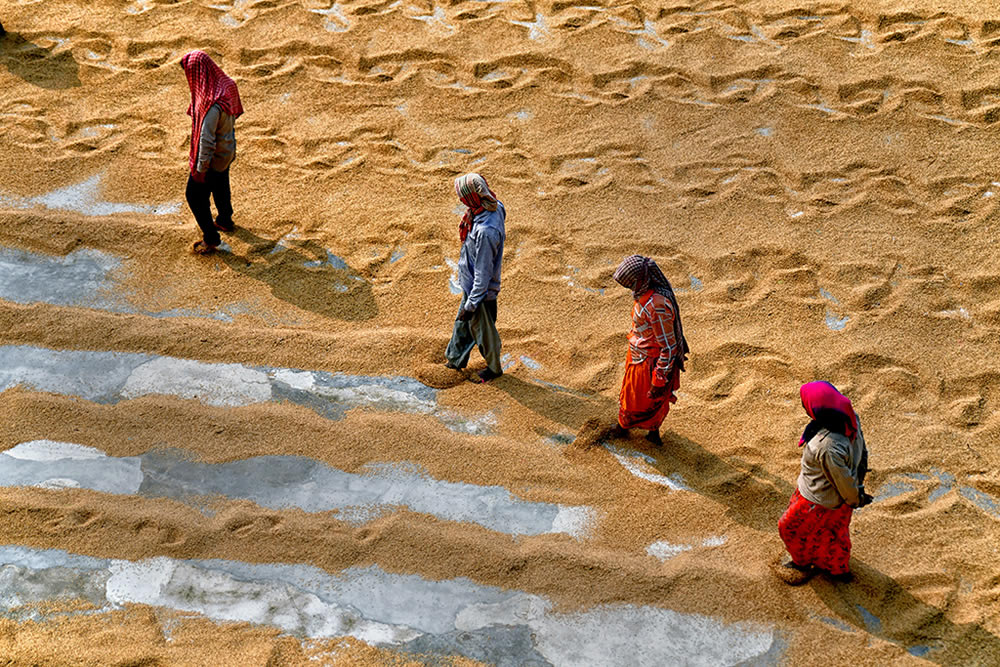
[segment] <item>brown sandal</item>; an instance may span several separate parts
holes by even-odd
[[[192,248],[192,253],[200,255],[208,255],[213,253],[218,247],[214,245],[210,245],[203,241],[195,242]]]

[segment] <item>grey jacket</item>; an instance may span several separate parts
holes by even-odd
[[[225,171],[235,158],[236,146],[233,117],[223,111],[219,105],[215,103],[206,113],[200,134],[197,168],[197,172],[205,172],[210,167],[216,171]]]
[[[474,311],[482,301],[496,299],[500,289],[501,269],[505,235],[505,209],[502,203],[498,202],[496,211],[483,211],[475,216],[472,228],[462,246],[458,265],[459,282],[465,297],[464,310]]]
[[[857,507],[860,501],[860,488],[863,480],[862,465],[867,458],[865,441],[859,425],[858,434],[853,442],[843,435],[822,428],[803,448],[801,470],[797,484],[799,493],[809,501],[831,509],[837,508],[845,502],[852,507]]]

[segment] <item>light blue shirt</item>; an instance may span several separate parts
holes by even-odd
[[[500,289],[502,257],[505,238],[505,209],[502,203],[498,202],[497,211],[483,211],[475,215],[472,228],[461,248],[458,269],[460,286],[466,297],[464,309],[473,312],[482,301],[496,299]]]

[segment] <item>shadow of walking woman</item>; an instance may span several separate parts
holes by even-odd
[[[352,321],[363,321],[377,317],[378,311],[370,281],[366,280],[344,262],[317,243],[309,240],[281,243],[261,237],[239,226],[231,235],[250,246],[245,256],[230,252],[217,254],[218,258],[233,270],[267,284],[274,296],[297,307],[328,318]]]
[[[948,618],[945,610],[924,602],[915,596],[896,580],[853,556],[850,563],[854,578],[848,583],[835,582],[824,577],[814,577],[809,584],[833,617],[820,620],[846,631],[860,630],[902,647],[912,655],[940,665],[996,664],[995,657],[1000,655],[1000,639],[979,623],[959,623]],[[641,451],[655,461],[652,466],[664,475],[680,474],[691,490],[722,505],[732,520],[758,531],[776,535],[778,519],[787,505],[794,486],[758,465],[748,464],[734,457],[719,457],[688,438],[669,431],[664,437],[665,444],[662,449],[641,446]]]
[[[0,24],[0,60],[12,74],[37,87],[54,90],[66,89],[80,86],[79,65],[68,50],[56,52],[56,46],[46,48],[32,42],[17,33],[5,32]]]

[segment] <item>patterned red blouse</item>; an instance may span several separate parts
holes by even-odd
[[[660,294],[650,290],[634,303],[632,328],[629,334],[630,363],[635,364],[643,363],[650,358],[656,358],[656,366],[652,384],[656,386],[663,386],[667,383],[677,347],[673,324],[674,314],[670,301]]]

